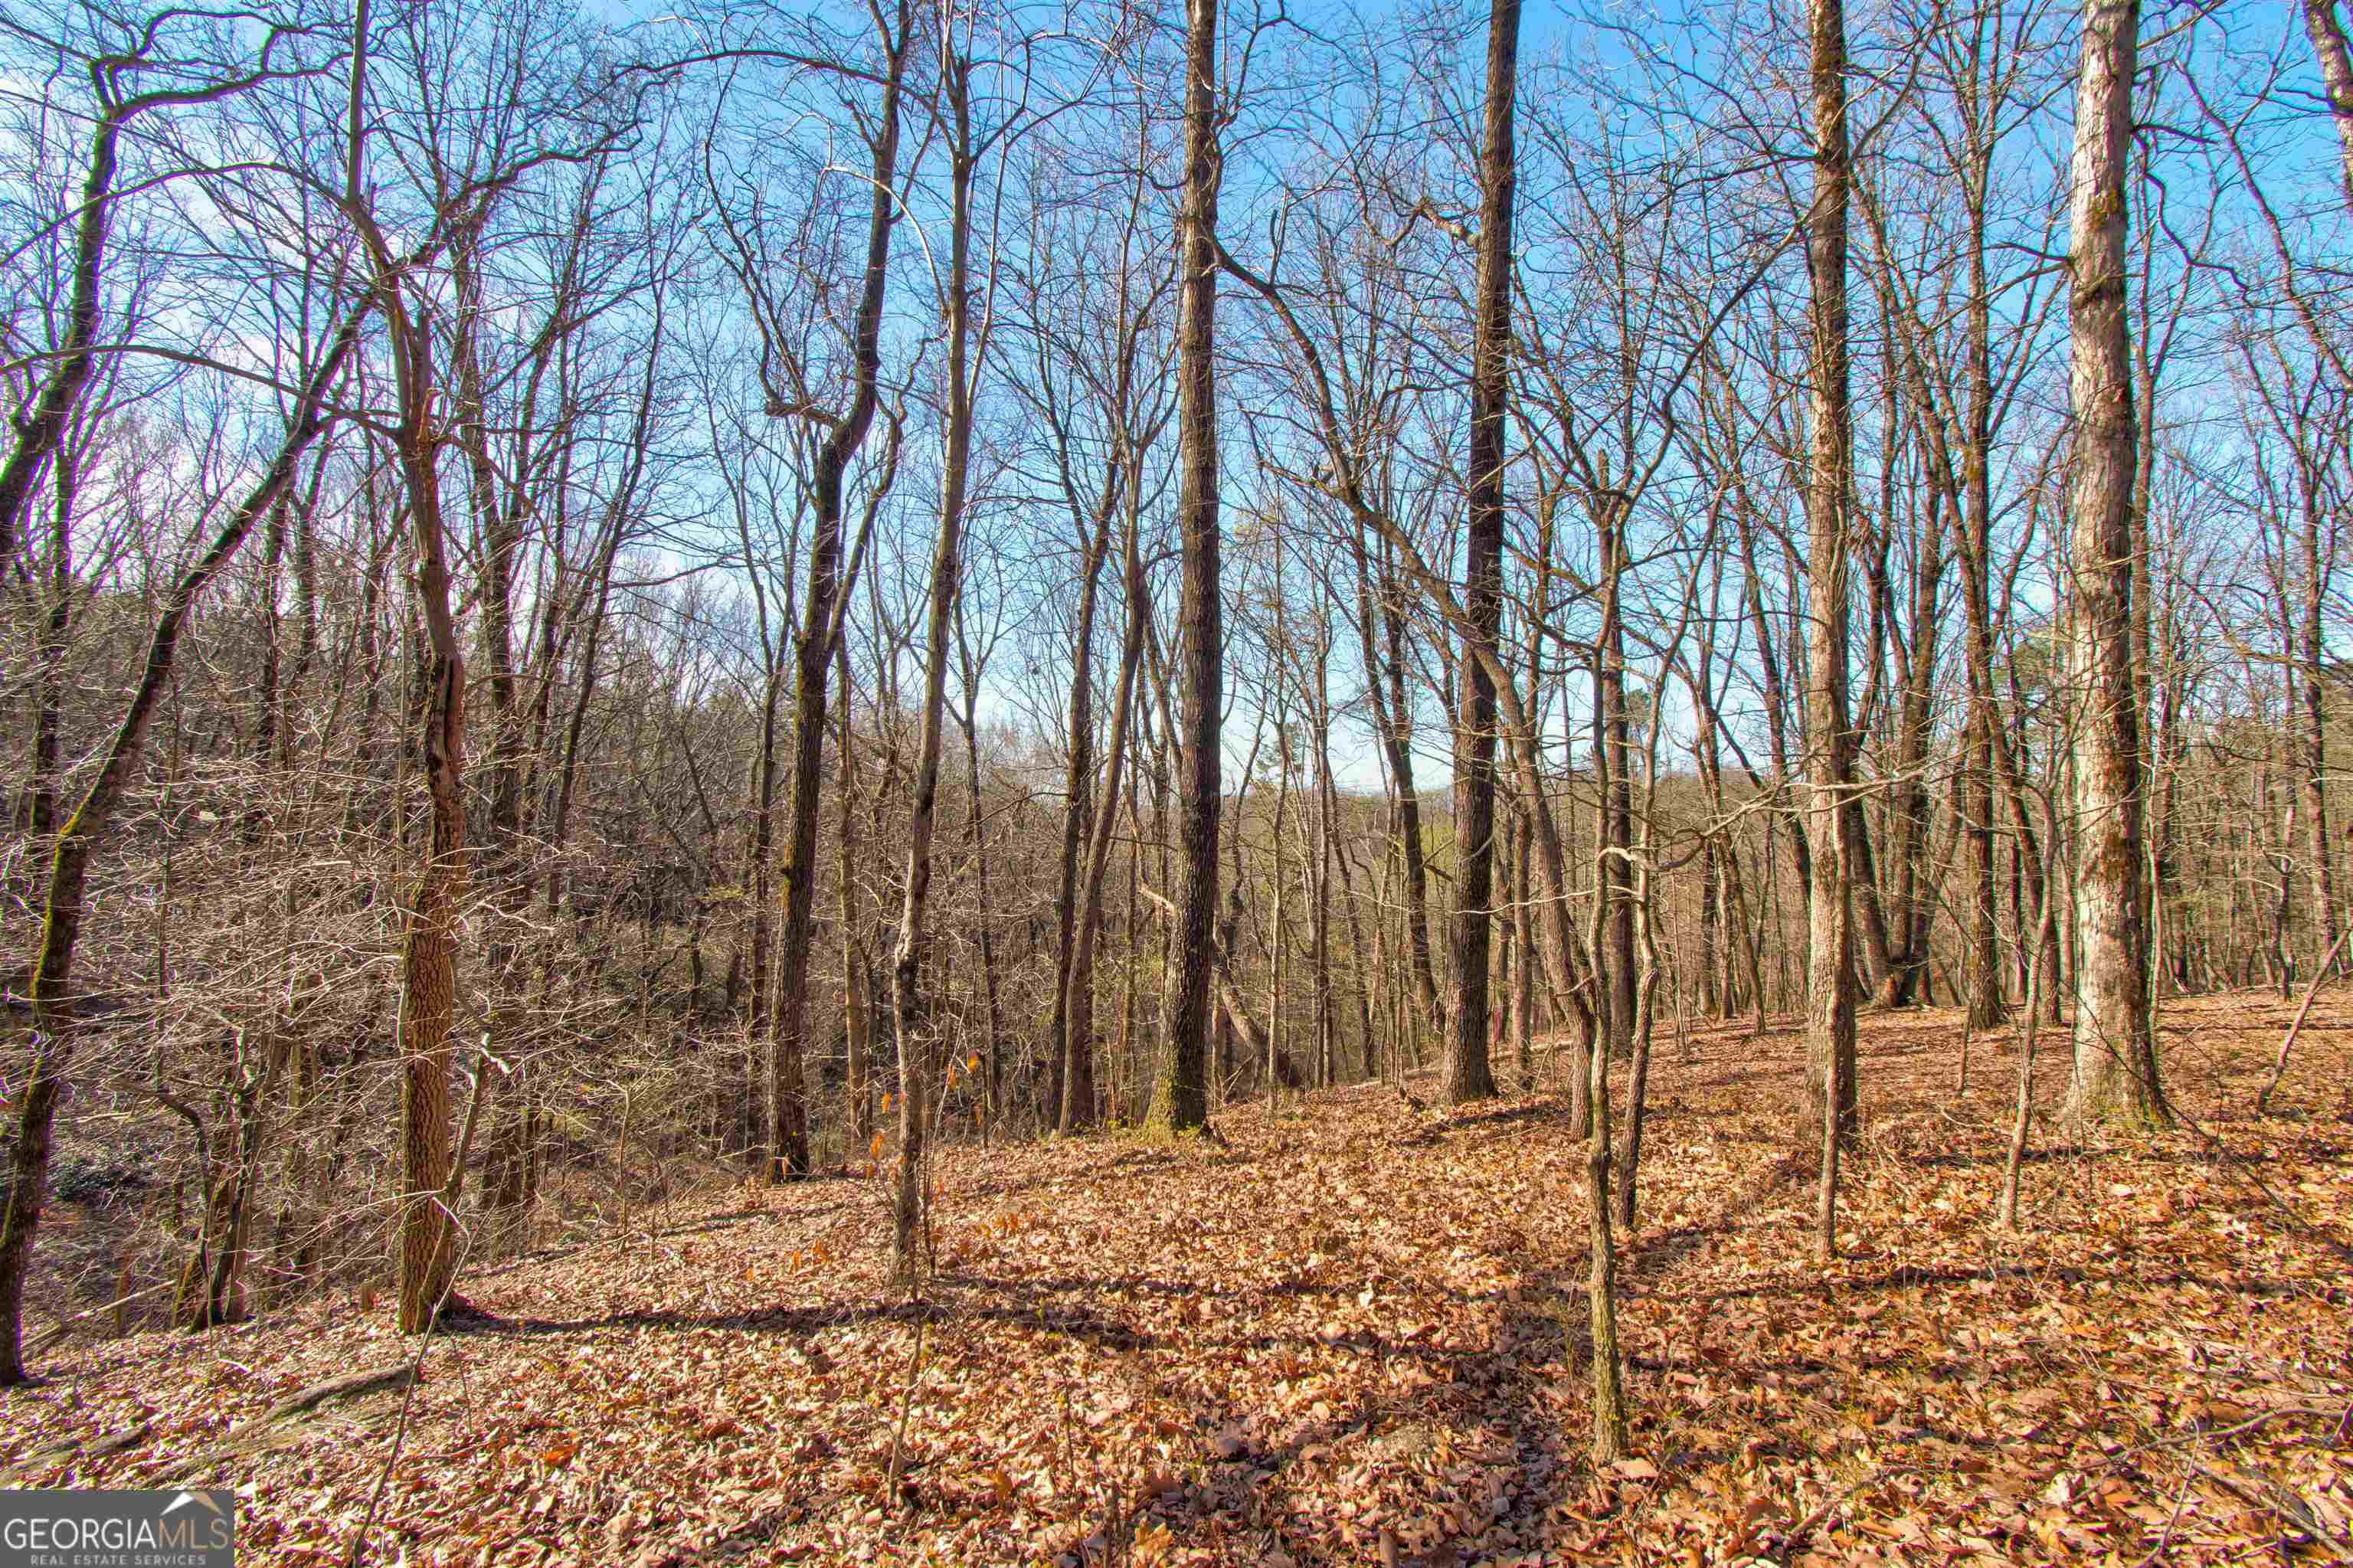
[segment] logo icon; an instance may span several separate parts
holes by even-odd
[[[167,1490],[34,1490],[0,1492],[0,1568],[234,1568],[234,1493],[220,1489],[175,1489]]]

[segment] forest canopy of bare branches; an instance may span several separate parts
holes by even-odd
[[[26,1382],[58,1344],[357,1299],[407,1333],[464,1319],[470,1276],[713,1189],[858,1181],[902,1298],[927,1299],[943,1169],[1048,1133],[1223,1143],[1221,1118],[1373,1083],[1419,1116],[1539,1091],[1557,1097],[1593,1463],[1640,1448],[1618,1333],[1620,1252],[1637,1245],[1651,1065],[1707,1029],[1802,1017],[1778,1137],[1807,1190],[1791,1255],[1840,1255],[1842,1185],[1871,1177],[1874,1060],[1857,1019],[1946,1007],[1964,1096],[1972,1039],[2011,1042],[1996,1138],[2004,1228],[2038,1138],[2170,1136],[2169,1008],[2204,992],[2301,989],[2349,971],[2344,548],[2353,522],[2353,69],[2337,1],[1937,0],[1671,7],[880,0],[572,8],[563,0],[299,0],[172,11],[0,0],[0,976],[7,1197],[0,1245],[0,1385]]]

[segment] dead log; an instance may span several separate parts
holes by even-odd
[[[406,1361],[342,1375],[308,1386],[273,1406],[264,1414],[233,1428],[220,1443],[148,1478],[150,1486],[172,1485],[196,1477],[229,1459],[287,1446],[301,1434],[290,1423],[329,1403],[407,1386],[418,1377],[418,1365]]]

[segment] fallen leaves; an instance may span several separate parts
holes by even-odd
[[[1657,1061],[1639,1227],[1621,1255],[1621,1323],[1641,1452],[1597,1476],[1588,1464],[1581,1147],[1555,1096],[1417,1115],[1380,1085],[1310,1097],[1304,1117],[1223,1113],[1230,1150],[1088,1141],[943,1153],[938,1276],[923,1308],[891,1291],[882,1184],[842,1181],[681,1202],[649,1218],[652,1233],[469,1280],[489,1319],[435,1343],[378,1529],[414,1564],[817,1563],[1338,1563],[1988,1560],[2226,1562],[2269,1540],[2344,1550],[2353,1505],[2343,1460],[2353,1393],[2341,1246],[2353,1231],[2353,1164],[2315,1122],[2213,1119],[2225,1160],[2189,1133],[2067,1149],[2029,1165],[2027,1232],[1994,1230],[2008,1074],[1963,1105],[1950,1097],[1951,1016],[1907,1012],[1868,1019],[1862,1056],[1868,1146],[1849,1169],[1847,1255],[1825,1272],[1811,1261],[1804,1162],[1788,1155],[1798,1039],[1704,1031],[1696,1062]],[[11,1394],[0,1456],[46,1463],[31,1484],[140,1485],[327,1373],[414,1354],[376,1315],[327,1303],[202,1337],[153,1335],[81,1351],[48,1387]],[[240,1545],[256,1563],[338,1561],[385,1462],[385,1436],[366,1413],[301,1445],[225,1460],[244,1492]],[[2186,1100],[2240,1105],[2268,1054],[2231,1047],[2245,998],[2169,1009],[2196,1030],[2168,1039]],[[2314,1034],[2279,1105],[2309,1107],[2351,1074],[2342,1033]],[[916,1323],[927,1312],[923,1378],[909,1402],[904,1469],[918,1507],[881,1495]]]

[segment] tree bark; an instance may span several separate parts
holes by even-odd
[[[828,671],[839,629],[842,577],[843,494],[848,471],[871,426],[880,401],[881,332],[897,202],[895,185],[901,129],[901,94],[911,36],[909,0],[899,0],[894,30],[882,34],[886,65],[871,152],[871,199],[860,291],[851,330],[855,370],[850,403],[818,450],[814,481],[815,513],[803,624],[797,637],[792,815],[782,874],[785,906],[777,964],[776,1032],[768,1084],[773,1158],[767,1178],[773,1182],[801,1179],[810,1171],[803,1054],[807,1012]]]
[[[1069,1044],[1059,1130],[1067,1135],[1091,1128],[1094,1120],[1092,979],[1095,949],[1103,923],[1103,890],[1109,865],[1145,634],[1150,609],[1138,541],[1136,518],[1131,514],[1123,547],[1127,618],[1115,687],[1101,800],[1091,832],[1079,893],[1070,964],[1063,979],[1063,1012]]]
[[[1455,742],[1454,811],[1455,901],[1451,930],[1452,1001],[1445,1089],[1447,1100],[1459,1106],[1496,1093],[1490,1056],[1488,990],[1493,875],[1497,709],[1495,675],[1480,651],[1498,651],[1502,620],[1504,466],[1506,459],[1511,334],[1512,238],[1516,183],[1514,127],[1520,13],[1519,0],[1494,0],[1491,5],[1481,180],[1482,194],[1468,460],[1468,517],[1464,547],[1465,652],[1458,666],[1460,691]]]
[[[416,587],[425,629],[422,713],[417,728],[429,808],[429,837],[406,924],[399,1026],[402,1074],[401,1252],[397,1320],[402,1333],[425,1330],[448,1291],[456,1262],[453,1218],[442,1201],[450,1175],[450,1035],[456,1011],[457,927],[467,880],[464,789],[465,666],[455,621],[437,469],[439,440],[433,424],[434,389],[427,335],[403,304],[391,310],[403,413],[394,442],[407,492],[409,519],[417,562]]]
[[[972,196],[976,154],[970,114],[972,60],[955,48],[951,19],[940,42],[941,91],[948,108],[951,202],[950,251],[947,287],[946,411],[941,510],[929,584],[923,694],[899,941],[893,967],[894,1012],[900,1071],[901,1137],[894,1205],[894,1275],[911,1289],[917,1281],[917,1235],[921,1216],[921,1169],[929,1094],[925,1067],[934,1054],[920,988],[927,948],[926,926],[944,732],[950,635],[960,593],[964,529],[974,425],[973,336],[971,270]]]
[[[2308,37],[2312,42],[2340,143],[2342,181],[2348,209],[2353,209],[2353,51],[2348,51],[2347,34],[2337,13],[2336,0],[2304,0],[2303,11]]]
[[[1845,89],[1846,47],[1842,0],[1810,0],[1810,86],[1815,164],[1807,245],[1810,274],[1810,438],[1807,514],[1809,849],[1810,853],[1809,1019],[1810,1098],[1825,1156],[1821,1173],[1820,1238],[1826,1251],[1832,1245],[1838,1152],[1856,1133],[1853,938],[1848,850],[1841,821],[1852,782],[1852,737],[1848,709],[1849,620],[1849,512],[1852,487],[1852,418],[1849,397],[1848,223],[1852,177]]]
[[[1093,638],[1100,600],[1100,581],[1112,532],[1112,503],[1118,479],[1115,466],[1090,536],[1082,534],[1083,560],[1069,705],[1069,750],[1056,905],[1057,936],[1056,975],[1067,977],[1071,963],[1083,850],[1092,838],[1094,810]],[[1069,1100],[1068,1081],[1073,1066],[1069,1025],[1067,987],[1058,984],[1052,996],[1047,1044],[1050,1070],[1050,1111],[1059,1128],[1062,1107]],[[1091,1064],[1081,1068],[1091,1080]],[[1092,1082],[1086,1092],[1092,1104]]]
[[[1176,921],[1177,976],[1168,1001],[1162,1067],[1151,1115],[1155,1126],[1174,1133],[1202,1128],[1208,1120],[1208,1059],[1221,801],[1222,610],[1220,602],[1219,486],[1214,320],[1219,249],[1216,236],[1222,161],[1218,138],[1216,69],[1218,0],[1187,0],[1187,37],[1184,123],[1186,170],[1180,224],[1181,265],[1178,355],[1181,584],[1179,613],[1183,695],[1179,736],[1179,834],[1182,860]]]
[[[1419,800],[1414,779],[1410,722],[1406,705],[1401,619],[1390,602],[1395,586],[1384,577],[1377,609],[1361,528],[1347,532],[1356,577],[1358,624],[1367,696],[1394,793],[1392,835],[1404,873],[1406,945],[1422,1013],[1433,1033],[1443,1033],[1444,1012],[1432,964],[1427,910],[1427,876]]]
[[[2131,503],[2137,434],[2126,301],[2126,209],[2125,185],[2137,48],[2138,0],[2085,0],[2073,157],[2070,408],[2074,446],[2069,488],[2071,597],[2069,625],[2074,727],[2075,913],[2078,930],[2072,1111],[2080,1118],[2153,1124],[2168,1118],[2158,1075],[2148,993],[2141,756],[2131,647],[2133,563],[2137,547]]]

